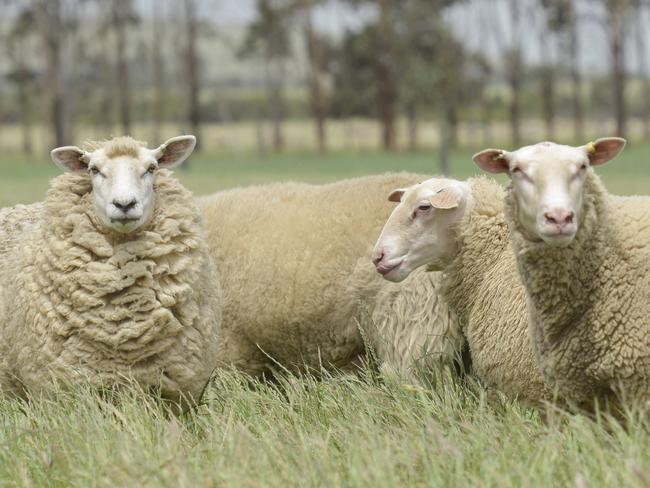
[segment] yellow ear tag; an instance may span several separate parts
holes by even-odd
[[[597,151],[593,142],[589,142],[586,147],[588,154],[593,154]]]

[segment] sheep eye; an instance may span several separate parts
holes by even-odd
[[[429,204],[422,204],[415,208],[415,209],[412,213],[412,219],[415,219],[419,212],[420,213],[424,213],[433,207]]]
[[[88,169],[92,176],[100,174],[100,172],[98,168],[94,166],[93,166]]]
[[[151,174],[156,170],[156,165],[152,164],[148,167],[146,173]]]
[[[580,171],[586,171],[588,166],[586,165],[588,164],[584,163],[580,166]]]
[[[511,170],[512,175],[513,174],[517,174],[522,173],[522,170],[518,167],[516,167]]]

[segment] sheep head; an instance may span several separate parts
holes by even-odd
[[[374,248],[372,259],[378,271],[388,280],[398,282],[404,280],[409,274],[420,266],[427,265],[434,269],[441,269],[453,259],[457,250],[453,230],[458,222],[463,216],[470,193],[469,186],[465,183],[455,180],[433,178],[407,188],[394,190],[389,196],[387,200],[399,203],[387,221]]]
[[[148,149],[144,144],[129,137],[120,137],[94,144],[91,150],[84,150],[74,146],[59,147],[51,151],[51,156],[54,162],[66,172],[88,173],[91,182],[95,209],[102,224],[115,231],[124,234],[134,232],[150,221],[155,205],[155,196],[154,185],[158,169],[163,168],[169,169],[179,165],[188,158],[197,143],[193,135],[185,135],[171,138],[156,149]]]
[[[507,173],[512,182],[511,188],[516,206],[516,217],[526,238],[532,241],[543,241],[552,246],[567,246],[572,242],[579,229],[583,212],[585,180],[590,167],[606,163],[620,153],[626,143],[624,139],[613,137],[598,139],[585,145],[576,147],[546,142],[524,147],[512,152],[499,149],[488,149],[480,152],[473,156],[474,162],[483,170],[494,173]]]

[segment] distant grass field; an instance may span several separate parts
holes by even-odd
[[[312,152],[290,151],[261,156],[254,152],[220,152],[199,152],[190,159],[189,169],[178,169],[176,173],[183,182],[197,194],[203,194],[230,187],[275,181],[292,180],[323,182],[367,174],[375,174],[390,171],[410,171],[433,175],[439,173],[436,153],[431,151],[384,153],[377,151],[338,151],[322,154]],[[26,203],[42,199],[46,189],[48,180],[60,172],[47,155],[27,156],[20,154],[2,154],[0,158],[0,205],[11,205],[17,203]],[[650,144],[630,144],[623,154],[615,161],[597,170],[603,176],[610,191],[621,194],[650,194]],[[473,148],[454,151],[451,155],[451,176],[464,178],[480,173],[471,160],[472,154],[481,148]]]
[[[379,381],[369,369],[359,377],[333,376],[320,382],[308,377],[282,379],[277,386],[250,382],[238,375],[222,372],[214,378],[199,408],[179,417],[169,416],[155,400],[135,393],[122,394],[117,404],[108,403],[82,388],[50,399],[36,399],[28,403],[0,398],[0,486],[103,487],[125,486],[178,487],[324,487],[466,487],[563,487],[650,486],[650,426],[647,418],[631,415],[626,427],[559,412],[543,412],[497,396],[469,379],[467,384],[446,375],[425,389],[398,381]],[[197,195],[233,186],[289,179],[322,182],[364,174],[403,170],[437,174],[435,153],[334,152],[326,155],[292,152],[261,158],[252,153],[197,153],[187,170],[176,173]],[[42,199],[49,179],[59,171],[43,157],[36,161],[20,155],[0,156],[0,198],[3,205]],[[600,170],[613,193],[650,193],[650,146],[631,145],[620,159]],[[452,175],[463,178],[477,173],[470,159],[473,149],[452,154]]]

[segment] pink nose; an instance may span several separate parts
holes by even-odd
[[[569,210],[561,209],[556,209],[543,213],[546,220],[546,223],[555,225],[561,227],[573,223],[574,217],[574,212]]]
[[[382,260],[384,256],[384,254],[383,250],[377,250],[373,253],[372,257],[372,261],[375,266],[377,266]]]

